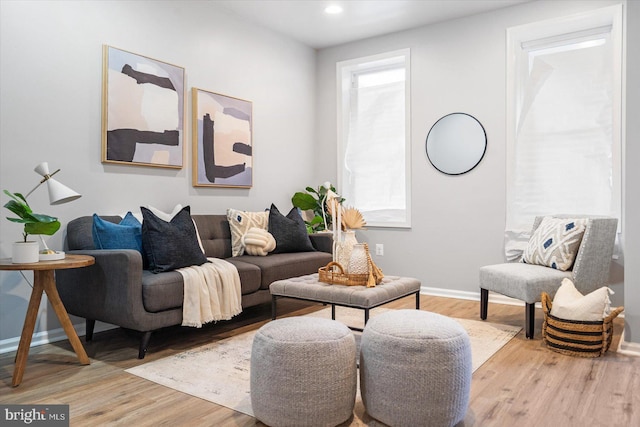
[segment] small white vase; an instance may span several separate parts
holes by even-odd
[[[348,272],[351,274],[369,274],[369,266],[368,264],[367,249],[364,243],[359,243],[353,246],[353,247],[348,265]]]
[[[35,241],[29,241],[25,242],[22,241],[18,242],[14,242],[12,248],[12,263],[37,263],[39,260],[39,243]]]
[[[345,271],[345,273],[348,273],[348,267],[352,251],[354,245],[358,244],[357,240],[355,236],[355,231],[351,230],[348,230],[342,233],[344,237],[342,241],[337,243],[336,248],[336,262],[340,263]]]

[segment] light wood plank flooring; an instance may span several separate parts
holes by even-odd
[[[92,343],[85,345],[92,365],[81,366],[67,341],[31,348],[22,385],[15,388],[11,387],[15,353],[0,355],[0,402],[7,404],[70,404],[71,426],[250,426],[262,425],[253,418],[198,398],[175,391],[124,372],[128,368],[259,327],[270,319],[269,304],[259,307],[249,308],[235,320],[208,326],[199,330],[178,327],[163,329],[152,336],[148,355],[141,361],[137,359],[138,337],[133,333],[118,329],[96,334]],[[469,410],[461,426],[640,426],[640,359],[615,353],[623,326],[623,319],[616,319],[614,343],[606,357],[587,359],[566,356],[548,350],[542,342],[540,333],[542,313],[537,311],[536,339],[526,340],[522,331],[500,351],[474,373]],[[421,297],[422,309],[454,317],[479,319],[479,302],[427,296]],[[488,321],[521,326],[524,318],[524,307],[490,304]],[[319,309],[320,305],[283,299],[279,306],[279,312],[284,315],[302,314]],[[366,415],[363,406],[357,405],[354,418],[344,426],[380,425]],[[408,297],[386,306],[396,308],[414,308],[415,298]]]

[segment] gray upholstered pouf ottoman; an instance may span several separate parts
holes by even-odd
[[[335,426],[349,419],[354,409],[357,382],[356,365],[356,346],[353,334],[346,326],[334,320],[305,317],[290,317],[271,321],[257,331],[252,345],[250,383],[252,408],[256,418],[269,426]]]
[[[394,310],[379,315],[368,322],[362,336],[360,354],[360,390],[367,413],[374,418],[392,426],[452,426],[464,419],[468,406],[472,372],[471,348],[468,335],[464,328],[453,319],[430,312],[415,310]]]

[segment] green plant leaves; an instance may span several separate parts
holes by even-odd
[[[6,217],[8,221],[25,224],[23,233],[25,242],[28,234],[34,235],[38,234],[51,235],[58,231],[61,225],[57,218],[42,214],[33,213],[25,198],[22,194],[18,193],[13,194],[4,189],[4,193],[11,198],[4,206],[19,218]]]
[[[36,235],[40,234],[47,235],[52,235],[58,231],[62,224],[57,220],[53,219],[55,220],[51,222],[47,222],[29,223],[25,224],[25,233],[27,234]]]
[[[306,192],[296,192],[291,199],[293,206],[305,211],[311,211],[315,214],[311,221],[305,221],[309,234],[325,230],[325,219],[322,217],[324,212],[328,226],[331,224],[331,217],[326,210],[326,197],[328,189],[321,185],[316,189],[309,187],[304,188]],[[338,196],[338,203],[342,203],[345,199]],[[331,186],[330,190],[335,193],[336,191],[335,187]]]
[[[302,210],[315,210],[319,203],[319,201],[310,194],[300,192],[296,192],[292,198],[292,202],[293,206],[301,209]]]

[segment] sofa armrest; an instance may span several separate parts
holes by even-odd
[[[117,325],[123,327],[136,329],[139,325],[139,315],[145,312],[142,299],[142,256],[137,250],[80,250],[67,252],[71,254],[80,254],[94,256],[95,264],[88,267],[56,271],[56,282],[59,293],[65,307],[70,314],[93,320],[97,320]]]
[[[329,253],[333,253],[333,237],[331,233],[314,233],[308,235],[313,245],[316,250]]]

